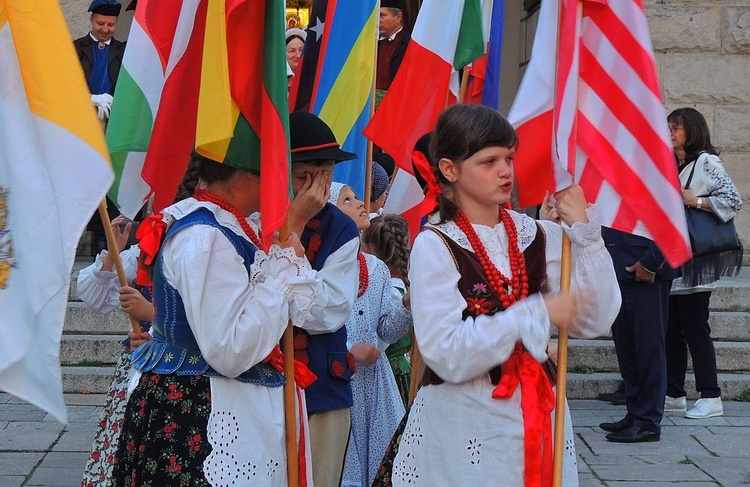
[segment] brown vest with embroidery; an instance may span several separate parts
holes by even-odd
[[[498,296],[492,288],[484,270],[475,253],[465,249],[437,229],[426,227],[438,235],[446,245],[453,259],[460,276],[457,286],[467,304],[462,313],[462,320],[483,314],[491,316],[504,309]],[[529,295],[547,291],[545,236],[544,231],[537,223],[537,232],[535,238],[523,253],[526,265],[529,289]],[[445,382],[433,371],[426,366],[421,385],[437,385]],[[545,370],[550,381],[555,385],[556,373],[556,368],[551,359],[541,365]],[[501,375],[501,363],[488,372],[494,386],[499,383]]]

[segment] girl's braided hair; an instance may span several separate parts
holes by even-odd
[[[179,185],[176,194],[172,203],[176,203],[192,196],[200,181],[207,183],[228,180],[239,170],[225,164],[219,163],[210,159],[193,152],[187,166],[187,168]]]
[[[396,214],[386,214],[373,218],[370,222],[370,227],[363,232],[362,241],[369,246],[374,255],[386,263],[393,277],[401,278],[408,287],[408,270],[410,250],[410,243],[408,225],[404,218]]]

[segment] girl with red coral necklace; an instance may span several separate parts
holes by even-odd
[[[430,148],[439,198],[440,210],[416,239],[411,255],[409,278],[415,333],[426,368],[421,389],[414,400],[393,466],[392,485],[472,485],[547,486],[552,484],[552,428],[555,403],[553,366],[546,352],[551,327],[567,328],[572,336],[589,338],[605,334],[619,311],[620,297],[610,257],[603,244],[595,207],[587,205],[580,187],[573,186],[555,195],[555,208],[563,223],[536,220],[506,208],[514,185],[513,160],[518,139],[511,125],[495,110],[479,105],[455,105],[445,110],[437,122]],[[563,230],[573,241],[571,294],[558,294]],[[566,425],[563,476],[565,486],[578,485],[574,442],[568,416]]]
[[[404,415],[404,409],[395,379],[385,352],[386,347],[401,338],[411,325],[411,313],[405,308],[403,296],[392,284],[389,270],[385,263],[373,255],[359,252],[358,256],[359,266],[358,296],[354,303],[352,313],[345,323],[348,347],[356,362],[356,372],[352,377],[353,405],[351,409],[351,429],[346,463],[341,487],[355,487],[371,485],[391,437]],[[357,224],[361,232],[370,226],[369,215],[363,202],[357,199],[351,187],[334,182],[331,186],[330,203],[334,204]]]
[[[114,467],[115,485],[225,485],[233,481],[246,485],[254,477],[264,477],[264,486],[287,486],[285,462],[283,406],[283,359],[277,345],[289,320],[296,324],[309,313],[311,297],[319,291],[317,276],[305,258],[303,248],[295,233],[284,243],[276,238],[267,253],[261,250],[259,220],[260,176],[194,154],[182,183],[179,201],[143,221],[139,230],[141,254],[151,269],[155,313],[152,330],[153,338],[133,350],[132,366],[142,374],[127,404]],[[298,426],[307,432],[307,418],[303,411],[298,417]],[[311,481],[309,468],[299,478]],[[301,452],[309,452],[309,442],[302,443]],[[298,392],[299,403],[304,407],[304,395]]]

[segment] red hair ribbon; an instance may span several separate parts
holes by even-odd
[[[304,389],[317,380],[317,376],[304,364],[298,360],[294,360],[294,380],[300,388]],[[261,362],[272,365],[278,372],[284,373],[284,356],[278,344],[276,345],[269,355]]]
[[[555,395],[551,384],[543,368],[530,353],[517,344],[509,359],[502,366],[502,375],[499,383],[492,393],[492,398],[505,399],[511,398],[519,384],[521,388],[521,404],[524,426],[524,453],[525,463],[524,468],[525,486],[543,486],[547,487],[552,485],[553,465],[551,413],[555,407]]]
[[[425,180],[427,184],[427,192],[424,199],[420,205],[419,215],[424,216],[433,212],[436,206],[438,196],[442,193],[442,189],[438,183],[434,173],[425,155],[419,151],[413,151],[411,155],[414,165],[419,173]]]
[[[138,269],[136,279],[137,284],[145,286],[152,286],[151,279],[147,268],[153,265],[157,253],[160,247],[167,226],[163,219],[163,214],[150,215],[142,221],[138,228],[136,235],[139,240],[139,246],[141,254],[138,261]]]

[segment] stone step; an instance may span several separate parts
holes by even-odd
[[[618,365],[614,343],[610,340],[579,340],[571,339],[569,343],[568,364],[568,370],[572,372],[609,372],[618,370]],[[720,342],[714,342],[716,353],[718,371],[732,372],[750,371],[750,342]],[[688,368],[692,365],[689,359]]]
[[[63,393],[107,393],[114,373],[115,366],[78,367],[74,366],[63,366],[62,371]]]
[[[747,311],[750,307],[750,267],[745,266],[742,270],[739,276],[731,278],[722,278],[718,283],[712,294],[710,302],[710,309],[718,311]]]
[[[118,308],[111,312],[106,314],[102,314],[90,308],[81,302],[68,302],[63,331],[65,333],[70,333],[111,334],[126,336],[131,327],[128,315]]]
[[[572,399],[596,399],[598,394],[613,392],[617,387],[621,379],[619,373],[595,373],[589,374],[569,373],[567,377],[567,398]],[[722,391],[722,399],[732,399],[744,391],[750,388],[750,373],[719,373],[717,378]],[[686,378],[686,389],[689,399],[695,399],[699,397],[695,389],[695,381],[693,373],[687,373]]]
[[[125,336],[105,335],[76,335],[64,334],[61,341],[60,356],[60,362],[64,365],[98,364],[105,365],[114,365],[118,361],[123,347],[121,341]]]

